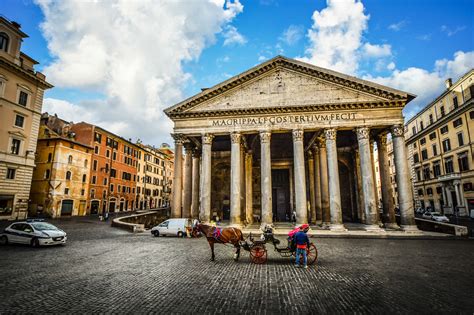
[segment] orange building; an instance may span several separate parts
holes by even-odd
[[[90,168],[90,176],[88,200],[88,206],[91,214],[102,213],[105,211],[114,212],[134,210],[136,208],[135,199],[137,180],[137,170],[139,166],[138,160],[140,159],[141,151],[136,145],[106,130],[92,124],[81,122],[71,126],[71,131],[75,133],[76,140],[94,148],[92,154]]]

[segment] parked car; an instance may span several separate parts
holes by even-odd
[[[47,245],[62,245],[66,243],[67,239],[67,234],[62,230],[53,225],[42,220],[29,220],[21,222],[16,222],[8,226],[0,236],[0,244],[5,245],[9,243],[27,244],[33,247],[37,247]]]
[[[444,215],[438,212],[432,212],[431,215],[431,219],[438,222],[449,222],[449,219]]]
[[[415,213],[421,215],[425,213],[425,209],[424,209],[420,207],[418,207],[415,211]]]
[[[157,237],[161,235],[165,236],[166,235],[182,237],[186,235],[186,229],[192,227],[192,220],[189,218],[178,218],[176,219],[169,219],[159,224],[151,229],[151,234]]]
[[[430,212],[425,212],[422,214],[422,218],[425,219],[431,220],[432,218],[432,213]]]

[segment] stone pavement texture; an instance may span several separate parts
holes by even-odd
[[[232,248],[216,245],[216,262],[209,262],[210,252],[205,239],[182,239],[167,237],[154,238],[147,234],[133,234],[111,227],[106,223],[90,219],[65,219],[52,222],[68,232],[69,243],[61,247],[33,249],[25,246],[11,245],[0,247],[0,313],[167,313],[247,313],[251,314],[298,313],[423,313],[459,313],[472,314],[474,310],[473,283],[474,242],[469,240],[399,240],[377,239],[315,239],[319,252],[319,265],[306,270],[294,267],[289,258],[280,258],[269,245],[269,259],[266,265],[255,265],[250,262],[247,252],[243,251],[239,263],[232,260]]]

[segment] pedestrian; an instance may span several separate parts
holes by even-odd
[[[296,245],[296,257],[295,266],[299,268],[300,264],[301,254],[303,257],[304,267],[306,270],[307,266],[307,254],[306,250],[309,246],[310,244],[309,239],[306,233],[309,229],[309,225],[307,224],[302,224],[304,225],[300,226],[299,230],[294,236],[294,241]]]

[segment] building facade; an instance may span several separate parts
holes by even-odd
[[[53,218],[64,216],[82,216],[90,213],[87,204],[87,196],[89,191],[90,165],[93,148],[76,141],[74,133],[70,131],[70,124],[63,121],[56,116],[51,116],[46,113],[42,116],[38,140],[37,151],[35,161],[35,166],[31,188],[29,214],[34,215],[46,215]]]
[[[21,42],[28,36],[22,32],[18,23],[10,21],[0,15],[0,219],[22,219],[27,218],[29,197],[33,171],[35,164],[35,156],[43,99],[44,90],[53,87],[45,79],[45,75],[35,71],[34,67],[37,63],[34,59],[21,52]]]
[[[172,217],[198,217],[205,221],[218,217],[229,220],[231,225],[249,224],[257,220],[263,225],[279,221],[288,221],[295,211],[297,223],[319,223],[333,230],[345,230],[344,222],[363,222],[368,230],[380,231],[380,219],[374,178],[373,145],[377,141],[381,176],[383,219],[386,227],[396,227],[393,201],[386,189],[389,185],[387,133],[392,135],[401,222],[401,227],[408,231],[416,230],[408,161],[406,155],[402,109],[414,96],[407,93],[298,61],[279,56],[225,81],[165,110],[174,123],[175,154],[172,208]],[[183,145],[187,153],[183,164]]]
[[[474,70],[471,70],[453,84],[451,79],[446,80],[446,90],[432,102],[406,123],[406,140],[412,168],[415,201],[419,207],[432,209],[447,214],[468,215],[474,208],[474,166],[473,162],[474,154]]]
[[[106,130],[94,125],[83,122],[72,124],[70,131],[74,133],[77,141],[93,148],[90,166],[90,175],[88,201],[89,213],[94,214],[109,212],[130,211],[136,209],[136,192],[138,165],[141,153],[141,149],[133,143]]]

